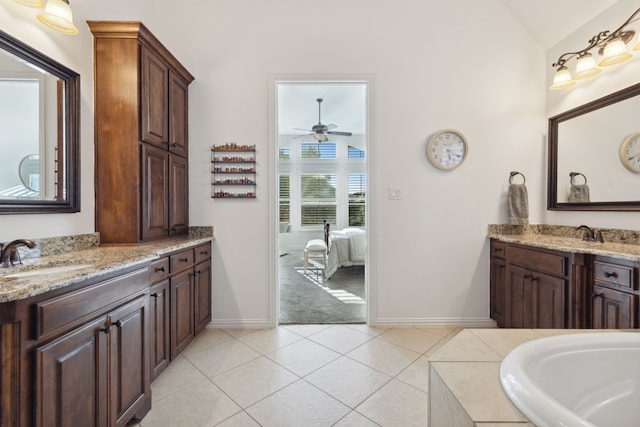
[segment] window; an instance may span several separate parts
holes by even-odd
[[[336,174],[301,174],[300,188],[301,192],[301,227],[321,225],[326,221],[331,224],[335,225],[337,217],[336,213],[337,209],[336,192]]]
[[[279,151],[279,158],[282,159],[290,159],[290,151],[291,151],[290,147],[286,147],[284,148],[280,148]]]
[[[353,173],[348,175],[348,194],[349,198],[348,213],[348,222],[349,226],[365,226],[366,186],[366,174],[362,173]]]
[[[290,208],[290,175],[286,174],[279,174],[279,221],[284,222],[291,223]]]
[[[348,148],[348,158],[365,158],[365,151],[364,151],[360,149],[349,145]]]
[[[301,143],[301,157],[304,159],[336,159],[336,144],[332,142],[325,142],[321,143],[313,142],[308,143]]]

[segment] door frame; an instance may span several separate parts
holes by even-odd
[[[365,256],[365,280],[366,322],[370,327],[375,325],[377,296],[375,250],[375,236],[374,232],[375,214],[371,208],[374,204],[374,151],[375,147],[374,130],[374,74],[271,74],[268,79],[268,138],[269,156],[268,173],[269,237],[269,245],[271,249],[269,253],[269,322],[271,327],[275,327],[279,324],[280,304],[279,273],[279,207],[278,203],[279,191],[277,183],[279,154],[278,145],[277,112],[278,103],[277,88],[279,83],[362,83],[366,84],[366,116],[367,122],[366,171],[367,177],[365,207],[365,216],[367,243],[367,248]]]

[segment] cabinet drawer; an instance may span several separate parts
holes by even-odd
[[[202,245],[197,247],[194,249],[195,253],[195,262],[196,264],[207,260],[211,258],[211,248],[210,244],[205,244],[207,245]]]
[[[558,276],[565,276],[567,273],[567,257],[561,254],[543,252],[514,246],[508,246],[508,263],[513,264]]]
[[[141,269],[71,292],[36,304],[37,321],[36,319],[37,332],[36,340],[55,332],[61,332],[74,326],[95,313],[119,300],[148,287],[148,269]]]
[[[606,284],[614,285],[630,289],[633,289],[633,268],[628,266],[614,264],[598,261],[594,261],[594,280]]]
[[[169,273],[169,257],[165,257],[152,262],[149,268],[149,278],[151,283],[154,283],[168,277]]]
[[[506,255],[506,243],[493,240],[492,240],[490,244],[490,256],[504,259]]]
[[[194,265],[194,249],[187,249],[170,256],[170,272],[173,273],[177,272]]]

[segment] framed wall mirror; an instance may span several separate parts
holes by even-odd
[[[549,210],[586,211],[640,211],[640,170],[634,170],[633,164],[640,164],[640,146],[638,113],[640,109],[640,83],[552,117],[549,119],[548,148],[548,177],[547,206]]]
[[[0,30],[0,130],[0,214],[55,213],[70,213],[80,211],[79,134],[80,75]]]

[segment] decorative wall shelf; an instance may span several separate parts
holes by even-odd
[[[241,145],[234,143],[228,143],[221,145],[212,146],[212,198],[243,199],[256,198],[256,168],[255,145]]]

